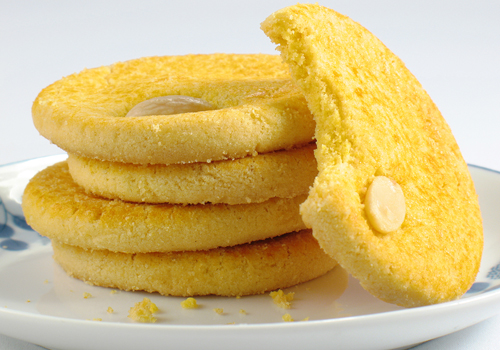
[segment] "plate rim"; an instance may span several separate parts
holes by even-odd
[[[351,322],[362,319],[362,320],[382,317],[392,317],[393,314],[402,315],[420,313],[427,313],[427,311],[438,312],[442,309],[455,306],[468,307],[469,304],[486,303],[490,301],[482,299],[500,299],[500,288],[497,289],[483,292],[480,294],[461,299],[446,302],[438,304],[395,310],[386,311],[363,315],[338,317],[338,318],[315,320],[310,320],[306,322],[277,322],[269,323],[247,324],[243,323],[239,324],[197,325],[185,324],[187,325],[171,324],[158,324],[124,323],[109,321],[104,321],[97,323],[100,325],[117,325],[129,327],[133,327],[174,328],[187,328],[191,329],[204,328],[226,328],[228,329],[237,327],[254,328],[259,328],[265,326],[265,328],[286,326],[287,327],[298,327],[298,326],[328,323],[337,324],[335,323]],[[85,320],[56,316],[38,314],[6,308],[0,308],[0,314],[4,313],[13,315],[26,316],[56,321],[61,321],[73,323],[81,323],[86,325],[90,322]],[[499,309],[496,313],[500,313]]]

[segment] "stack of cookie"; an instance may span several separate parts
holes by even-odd
[[[35,176],[27,187],[23,199],[23,208],[28,223],[36,230],[52,240],[55,260],[71,275],[96,285],[182,296],[215,294],[228,296],[254,294],[298,284],[324,274],[337,264],[321,250],[300,217],[299,206],[306,198],[317,172],[312,141],[315,125],[303,96],[289,78],[286,68],[275,55],[228,55],[218,54],[145,58],[89,70],[62,79],[42,91],[33,105],[33,121],[41,134],[68,152],[68,160],[48,168]]]

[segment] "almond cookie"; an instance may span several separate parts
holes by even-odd
[[[246,243],[300,230],[306,228],[299,214],[299,206],[308,195],[304,195],[289,199],[271,199],[265,202],[239,205],[216,204],[196,205],[186,205],[131,203],[118,200],[110,200],[87,194],[84,189],[74,183],[68,170],[66,162],[61,162],[38,173],[28,184],[24,193],[22,205],[26,220],[33,229],[52,240],[89,249],[103,249],[128,253],[181,251],[186,250],[203,250]]]
[[[115,198],[134,202],[191,204],[218,203],[236,204],[259,203],[275,197],[282,198],[291,198],[308,193],[309,189],[317,173],[317,166],[314,154],[315,144],[300,148],[262,154],[252,157],[207,163],[160,165],[136,165],[125,163],[109,162],[69,155],[68,164],[70,172],[74,181],[91,193],[111,199]]]
[[[64,244],[53,242],[54,258],[69,275],[91,284],[106,287],[117,288],[128,291],[143,290],[149,292],[158,292],[163,295],[186,296],[206,295],[239,296],[263,293],[272,290],[289,287],[318,277],[335,267],[336,262],[323,252],[309,230],[295,232],[275,238],[227,248],[220,248],[204,251],[137,254],[114,253],[104,250],[88,250]]]
[[[316,120],[317,159],[320,172],[306,202],[301,207],[302,216],[324,250],[359,280],[365,289],[382,300],[408,307],[444,302],[458,298],[471,286],[479,269],[483,243],[482,222],[475,189],[468,170],[449,127],[428,95],[402,62],[373,35],[357,23],[334,11],[318,5],[297,5],[275,12],[262,23],[262,30],[277,44],[282,56],[291,69],[292,78],[303,91]]]
[[[311,142],[314,134],[314,122],[303,96],[298,89],[289,79],[287,69],[276,55],[241,55],[216,54],[157,57],[144,58],[88,70],[63,78],[41,91],[33,104],[32,113],[35,126],[42,135],[69,153],[89,158],[117,162],[140,164],[164,164],[202,162],[238,158],[287,148]],[[174,109],[173,115],[151,115],[135,117],[125,117],[132,108],[142,102],[175,95],[174,102],[152,102],[154,107],[162,103],[188,104],[196,107],[191,113],[180,107]]]

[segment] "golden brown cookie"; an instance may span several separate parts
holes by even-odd
[[[409,307],[443,302],[460,297],[472,285],[479,268],[483,245],[482,222],[476,194],[469,172],[450,129],[429,96],[401,61],[367,30],[350,19],[327,8],[316,5],[296,5],[277,11],[264,21],[261,28],[277,44],[283,58],[290,66],[293,79],[303,91],[316,120],[317,158],[320,172],[307,200],[300,208],[304,220],[312,229],[322,248],[358,279],[369,292],[385,301]],[[406,205],[406,214],[401,227],[390,233],[381,233],[374,229],[365,212],[365,195],[375,176],[384,176],[400,185]]]
[[[187,204],[210,203],[215,204],[219,203],[236,204],[259,203],[275,197],[282,198],[291,198],[308,193],[317,173],[317,166],[314,154],[315,145],[311,144],[301,148],[267,153],[245,158],[207,163],[178,164],[168,165],[136,165],[124,163],[109,162],[69,155],[68,164],[73,180],[88,191],[97,195],[112,199],[117,198],[127,201],[153,203],[172,203]]]
[[[24,193],[22,206],[28,224],[41,234],[55,241],[90,249],[103,249],[128,253],[177,251],[186,250],[202,250],[225,246],[230,246],[268,238],[305,228],[299,213],[299,205],[305,200],[306,194],[290,199],[271,199],[262,203],[235,205],[220,204],[214,205],[192,205],[188,206],[167,204],[141,204],[105,199],[87,194],[81,187],[74,183],[69,173],[66,162],[61,162],[38,173],[28,184]]]
[[[275,238],[227,248],[221,248],[205,251],[138,254],[115,253],[104,250],[88,250],[64,244],[53,242],[54,258],[68,274],[94,285],[130,290],[144,290],[150,292],[158,292],[164,295],[186,296],[205,295],[239,296],[262,293],[279,288],[284,288],[316,278],[332,269],[337,263],[323,252],[309,230],[305,230]]]
[[[311,142],[314,134],[314,122],[302,94],[289,79],[287,69],[276,55],[244,55],[214,54],[158,57],[143,58],[98,68],[88,69],[64,78],[44,89],[35,100],[32,110],[34,124],[42,135],[69,153],[94,159],[139,164],[166,164],[211,161],[236,158],[288,148]],[[211,104],[215,109],[198,112],[138,117],[125,117],[128,111],[141,102],[157,96],[180,95],[203,99]]]

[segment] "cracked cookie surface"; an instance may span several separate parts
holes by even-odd
[[[476,194],[468,169],[450,129],[429,96],[403,63],[372,34],[354,21],[330,9],[317,5],[297,5],[280,10],[268,17],[262,25],[264,32],[277,44],[283,58],[290,67],[292,77],[303,92],[316,121],[317,157],[319,173],[307,200],[301,207],[303,219],[325,250],[355,277],[372,294],[385,301],[408,307],[438,303],[458,298],[472,285],[479,268],[483,245],[482,222]],[[400,184],[406,203],[406,215],[400,229],[384,235],[373,228],[367,218],[364,207],[366,190],[376,176],[384,176]]]

